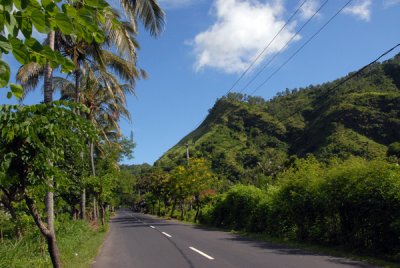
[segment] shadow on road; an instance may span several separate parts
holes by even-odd
[[[263,249],[277,254],[284,255],[289,255],[316,256],[325,257],[327,262],[328,261],[332,263],[346,265],[350,265],[354,267],[365,268],[373,268],[377,267],[368,264],[340,257],[335,257],[325,254],[312,252],[305,250],[293,248],[283,245],[268,242],[260,241],[254,239],[239,235],[230,233],[214,227],[200,226],[193,226],[193,228],[199,229],[205,231],[211,232],[215,232],[217,237],[218,235],[220,240],[234,241],[245,244],[249,246]]]

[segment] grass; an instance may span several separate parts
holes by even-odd
[[[63,267],[72,268],[88,267],[97,254],[100,247],[105,238],[107,231],[107,227],[102,227],[92,226],[88,223],[83,221],[68,221],[63,223],[56,229],[57,238],[57,242],[60,250]],[[0,267],[51,267],[51,261],[48,254],[47,245],[44,239],[36,229],[25,236],[19,241],[7,239],[0,243]]]

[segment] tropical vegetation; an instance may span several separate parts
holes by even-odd
[[[344,248],[398,260],[400,252],[399,211],[400,172],[399,168],[400,114],[400,54],[382,63],[376,63],[350,79],[353,73],[332,82],[291,90],[287,89],[268,101],[258,97],[231,93],[219,99],[199,127],[185,137],[156,161],[154,167],[145,166],[123,167],[136,177],[136,202],[144,199],[148,212],[190,221],[199,221],[204,224],[241,231],[257,233],[282,240],[292,240]],[[200,184],[191,184],[191,173],[199,180],[205,180],[204,188],[196,189]],[[197,161],[205,163],[199,175],[191,163]],[[200,174],[211,174],[207,178]],[[200,200],[200,211],[196,203]],[[175,212],[177,204],[180,212]]]
[[[121,175],[118,163],[125,157],[131,157],[134,142],[121,136],[119,121],[123,118],[130,120],[130,115],[126,106],[126,95],[134,92],[136,80],[146,77],[145,72],[137,67],[136,53],[139,46],[136,38],[139,21],[154,37],[162,32],[164,15],[156,0],[120,0],[122,15],[103,0],[67,1],[7,0],[0,3],[0,88],[10,88],[7,97],[22,100],[30,92],[43,84],[44,103],[29,106],[19,105],[0,105],[1,140],[0,145],[0,208],[2,224],[1,229],[2,254],[0,266],[9,266],[9,256],[3,248],[14,241],[21,244],[31,244],[29,238],[38,237],[31,227],[36,226],[46,242],[50,258],[41,262],[40,257],[35,266],[52,263],[54,268],[70,262],[62,257],[65,244],[60,252],[56,237],[56,230],[73,236],[72,232],[65,231],[65,225],[73,224],[77,230],[88,230],[90,221],[94,230],[106,230],[96,227],[98,218],[104,226],[106,219],[116,204],[118,188],[116,181],[129,179],[129,174]],[[10,83],[11,71],[9,64],[1,58],[9,53],[21,64],[16,77],[17,83]],[[94,255],[101,241],[99,239],[83,262],[87,264]],[[38,40],[33,37],[33,31],[48,35],[45,40]],[[61,99],[54,102],[53,95],[55,91],[60,91]],[[88,231],[87,239],[99,236]],[[79,218],[83,220],[79,223],[70,223]],[[92,200],[88,210],[88,200]]]

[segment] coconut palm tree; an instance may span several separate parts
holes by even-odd
[[[142,21],[145,29],[149,31],[151,35],[156,36],[161,33],[164,23],[164,14],[156,0],[120,0],[121,5],[130,21],[130,24],[134,32],[137,33],[137,24],[138,20]],[[44,103],[52,102],[54,88],[52,84],[53,72],[48,60],[43,68],[33,65],[27,66],[31,68],[20,69],[17,77],[20,82],[24,81],[23,85],[33,84],[38,82],[38,77],[43,74],[44,80]],[[61,263],[55,237],[54,224],[54,201],[52,188],[54,183],[50,177],[49,182],[49,190],[46,194],[46,205],[47,223],[50,235],[46,236],[52,261],[54,267],[61,267]],[[130,50],[130,56],[131,60],[136,59],[134,51],[135,43],[130,41],[129,35],[124,32],[122,32],[114,37],[110,35],[113,39],[115,44],[122,44],[124,39],[129,42],[125,48]],[[75,101],[79,101],[79,94],[78,90],[80,77],[81,73],[79,69],[79,65],[76,62],[75,78]],[[55,50],[56,33],[52,30],[48,35],[48,44],[51,50]],[[113,85],[106,80],[104,86],[109,94],[115,91]],[[136,61],[132,61],[132,70],[136,70]],[[99,57],[100,66],[102,65],[101,57]],[[140,72],[132,72],[132,74]],[[140,76],[136,75],[136,79]],[[117,36],[121,37],[118,40]],[[25,89],[30,88],[25,86]],[[115,70],[122,70],[117,68]]]
[[[122,135],[118,123],[121,118],[130,119],[130,114],[126,107],[126,94],[134,89],[131,84],[121,84],[119,79],[114,75],[96,65],[90,65],[87,63],[81,67],[80,86],[80,96],[79,101],[90,109],[86,116],[101,134],[101,142],[96,145],[97,151],[101,148],[101,144],[105,142],[116,147],[117,143],[113,143]],[[61,92],[62,99],[71,100],[75,100],[75,84],[74,79],[67,79],[59,77],[54,77],[54,88]],[[94,159],[95,144],[90,141],[89,146],[90,163],[92,170],[92,175],[96,177],[96,173]],[[105,53],[105,62],[107,65],[109,59]],[[117,64],[119,69],[124,64]],[[113,62],[112,58],[116,55],[111,55],[111,62]],[[96,204],[95,198],[93,203]],[[97,218],[96,212],[94,217]]]

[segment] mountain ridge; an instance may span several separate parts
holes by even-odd
[[[198,127],[183,138],[156,161],[155,165],[169,169],[186,162],[185,144],[189,142],[191,157],[202,157],[211,161],[213,171],[233,182],[245,182],[251,178],[272,176],[277,173],[295,157],[304,157],[310,153],[322,161],[333,157],[346,158],[352,155],[373,158],[385,157],[389,145],[400,140],[400,53],[393,58],[381,63],[375,63],[348,81],[342,83],[354,73],[327,83],[280,92],[273,98],[267,101],[260,97],[248,96],[237,93],[231,93],[217,100],[205,119]]]

